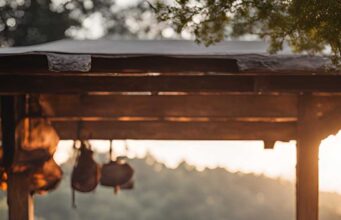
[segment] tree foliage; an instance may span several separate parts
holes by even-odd
[[[276,52],[282,49],[284,42],[288,42],[295,52],[319,53],[325,50],[326,46],[330,48],[336,62],[340,61],[341,53],[341,0],[229,0],[175,0],[171,2],[174,4],[168,4],[162,0],[151,6],[157,13],[159,21],[169,21],[175,28],[179,32],[188,29],[193,33],[197,41],[209,45],[222,40],[227,37],[238,37],[247,34],[252,34],[270,40],[270,52]]]
[[[0,0],[0,46],[22,46],[42,43],[61,39],[67,37],[75,37],[74,32],[84,29],[83,21],[92,16],[97,15],[101,17],[102,21],[99,25],[105,32],[103,35],[137,36],[139,34],[146,33],[150,31],[145,24],[143,27],[144,17],[147,12],[152,13],[146,4],[139,4],[124,8],[118,8],[115,0]],[[132,28],[127,21],[136,22],[138,28]]]

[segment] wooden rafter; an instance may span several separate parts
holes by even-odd
[[[205,117],[212,118],[216,117],[253,119],[251,118],[268,118],[273,120],[280,119],[295,119],[297,116],[297,97],[294,95],[264,95],[236,94],[234,95],[156,95],[158,96],[148,95],[40,95],[40,103],[44,112],[44,116],[49,117],[124,117]]]
[[[270,123],[260,122],[256,123],[242,122],[159,122],[155,121],[149,122],[119,122],[97,121],[86,121],[82,123],[82,130],[81,134],[83,138],[96,139],[146,139],[169,140],[278,140],[287,141],[295,139],[296,126],[295,123],[290,122],[282,123]],[[77,138],[77,121],[70,121],[60,122],[52,122],[58,133],[62,139],[73,139]]]
[[[111,92],[146,92],[144,91],[156,92],[216,92],[265,93],[289,93],[312,92],[318,92],[341,93],[341,76],[337,75],[333,76],[256,76],[220,75],[208,75],[202,76],[198,75],[186,76],[105,76],[87,75],[83,76],[69,75],[68,76],[54,73],[49,75],[18,75],[12,74],[0,75],[0,94],[37,93],[50,93],[54,94],[63,93]]]

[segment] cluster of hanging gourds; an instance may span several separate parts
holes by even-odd
[[[28,178],[28,189],[31,194],[37,193],[42,194],[54,189],[58,186],[62,178],[63,173],[61,169],[54,160],[53,156],[56,151],[59,140],[59,138],[55,130],[46,119],[40,117],[41,115],[40,108],[35,109],[36,105],[33,105],[35,99],[28,97],[25,112],[27,117],[23,118],[16,127],[16,143],[13,161],[10,167],[3,167],[3,151],[0,147],[0,189],[7,190],[9,174],[24,173]],[[94,190],[99,182],[104,186],[113,187],[116,194],[121,189],[133,189],[133,184],[132,177],[134,172],[132,168],[126,161],[124,157],[117,157],[116,160],[112,160],[112,140],[110,143],[110,158],[109,162],[100,167],[93,158],[93,152],[88,141],[81,141],[80,147],[77,150],[77,157],[71,178],[71,184],[73,191],[73,196],[75,191],[84,192],[89,192]],[[77,131],[78,139],[80,139],[81,121]],[[38,118],[31,118],[34,114]]]
[[[37,193],[42,194],[47,192],[56,188],[62,178],[62,170],[56,163],[53,158],[55,152],[59,141],[59,138],[55,130],[46,119],[38,118],[23,118],[16,128],[16,141],[17,145],[12,165],[8,170],[3,167],[0,167],[0,188],[3,190],[7,190],[8,173],[24,173],[28,176],[29,180],[28,179],[29,184],[28,188],[31,194]],[[0,157],[2,157],[2,153],[0,153]]]
[[[93,191],[97,186],[99,182],[102,186],[113,187],[115,194],[121,189],[133,189],[133,179],[132,179],[134,172],[133,168],[127,163],[125,157],[117,157],[115,161],[112,158],[112,152],[113,150],[112,141],[110,141],[109,162],[100,167],[93,158],[93,151],[91,150],[91,146],[88,141],[81,141],[80,148],[73,147],[77,150],[76,162],[72,172],[71,179],[71,186],[73,190],[73,205],[75,208],[75,191],[82,192],[84,193]]]

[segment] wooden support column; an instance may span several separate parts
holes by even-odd
[[[18,174],[13,174],[9,175],[8,184],[8,189],[7,198],[9,210],[9,220],[34,220],[34,213],[33,198],[28,189],[29,182],[26,173],[20,173]]]
[[[29,187],[27,174],[23,173],[17,174],[12,173],[10,169],[13,161],[16,147],[15,133],[15,129],[17,122],[21,117],[20,116],[21,112],[19,111],[22,106],[18,98],[14,96],[1,96],[1,114],[2,134],[4,154],[4,164],[8,173],[8,185],[7,198],[9,214],[9,220],[34,220],[33,201],[28,188]]]
[[[318,126],[317,122],[317,118],[312,108],[313,107],[311,101],[313,96],[307,95],[302,95],[299,99],[299,110],[297,142],[297,154],[296,177],[296,220],[318,220],[318,209],[319,201],[318,203],[319,188],[318,183],[319,179],[318,162],[319,147],[321,139],[316,130]]]

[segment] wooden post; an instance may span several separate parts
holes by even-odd
[[[2,131],[3,153],[4,153],[3,164],[6,169],[9,169],[12,163],[14,158],[15,144],[15,126],[16,122],[15,111],[15,100],[14,96],[1,96],[1,116],[2,120],[1,121]]]
[[[18,174],[13,174],[9,175],[8,186],[8,191],[7,195],[8,197],[7,202],[8,200],[9,214],[9,220],[20,220],[18,219],[27,220],[33,220],[34,218],[34,212],[33,199],[28,189],[29,182],[26,173],[20,173]]]
[[[318,127],[316,117],[312,108],[310,95],[302,95],[299,100],[298,134],[297,143],[296,187],[296,220],[318,220],[318,207],[319,203],[318,200],[319,190],[318,183],[319,179],[318,164],[318,160],[320,137],[317,131]]]
[[[16,147],[15,133],[15,129],[17,122],[20,118],[20,105],[18,105],[18,99],[14,96],[2,96],[1,99],[2,134],[4,154],[4,164],[8,173],[8,183],[7,200],[9,212],[9,220],[34,220],[33,201],[32,196],[30,195],[28,187],[29,187],[27,174],[23,173],[17,174],[12,173],[10,169],[13,161]]]

